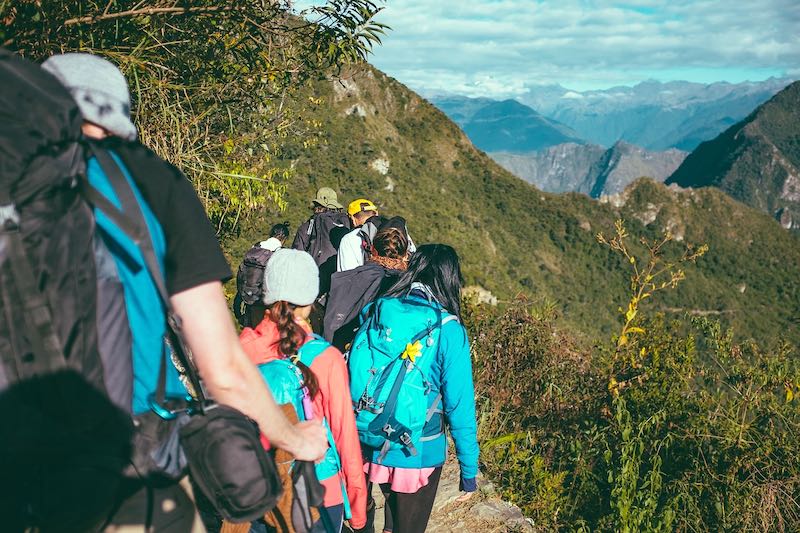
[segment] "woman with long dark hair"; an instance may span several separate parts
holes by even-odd
[[[364,468],[369,482],[379,484],[385,497],[386,531],[397,533],[416,533],[426,530],[447,451],[446,426],[453,438],[461,470],[461,489],[465,492],[475,492],[479,452],[469,342],[465,328],[461,323],[460,291],[463,282],[457,254],[452,247],[440,243],[420,246],[410,260],[408,268],[386,294],[364,312],[366,320],[354,339],[350,357],[351,388],[356,409],[356,419],[365,460]],[[372,530],[372,515],[368,513],[367,532]]]

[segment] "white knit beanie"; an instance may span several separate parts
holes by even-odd
[[[310,305],[316,300],[319,290],[319,270],[311,255],[306,252],[289,248],[280,248],[274,252],[267,262],[264,277],[264,291],[263,300],[266,305],[270,305],[278,301],[285,301],[295,305],[302,306]]]
[[[130,118],[130,96],[127,83],[123,75],[115,65],[102,57],[85,53],[69,53],[52,56],[42,63],[42,68],[54,75],[71,93],[85,120],[101,126],[113,135],[129,141],[137,138],[137,131]]]

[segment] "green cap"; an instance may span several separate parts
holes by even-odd
[[[322,187],[317,191],[316,196],[312,201],[316,204],[328,208],[342,209],[343,207],[338,201],[337,193],[331,188],[327,187]]]

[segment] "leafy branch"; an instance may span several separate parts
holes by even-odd
[[[99,22],[125,17],[160,15],[174,15],[199,14],[223,11],[229,11],[235,8],[231,6],[210,6],[188,7],[163,7],[159,8],[155,7],[137,9],[115,12],[108,12],[108,8],[113,4],[110,1],[104,13],[66,19],[63,23],[64,27],[79,24],[93,24]]]
[[[645,253],[643,259],[636,256],[629,243],[630,237],[623,220],[616,220],[614,237],[608,238],[602,232],[597,234],[596,238],[599,243],[606,246],[623,257],[631,269],[630,282],[631,295],[626,308],[619,307],[619,311],[623,318],[620,332],[616,339],[615,360],[619,360],[626,351],[631,355],[629,363],[632,368],[637,369],[642,367],[641,361],[646,357],[647,351],[643,347],[637,354],[635,350],[625,350],[634,336],[645,332],[638,315],[641,304],[658,292],[676,288],[685,278],[684,264],[694,263],[708,251],[708,245],[704,244],[698,247],[687,243],[678,258],[670,259],[665,256],[667,245],[675,240],[670,231],[666,231],[662,237],[652,240],[642,237],[638,242],[644,247]],[[609,389],[615,394],[632,383],[630,379],[620,382],[613,376],[609,384]],[[646,379],[645,375],[641,374],[635,377],[639,380]]]
[[[281,158],[286,146],[315,146],[321,124],[302,116],[298,97],[311,80],[325,79],[347,66],[363,62],[388,28],[374,19],[383,9],[371,0],[332,0],[305,13],[316,20],[306,20],[291,11],[291,0],[47,0],[0,1],[0,41],[32,60],[41,60],[55,53],[79,51],[103,55],[119,66],[130,82],[133,101],[133,114],[142,141],[188,174],[221,235],[235,232],[240,220],[263,209],[285,206],[282,195],[293,168]]]

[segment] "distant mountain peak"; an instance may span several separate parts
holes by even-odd
[[[517,153],[524,153],[567,142],[583,143],[584,141],[570,128],[554,120],[546,118],[530,107],[515,99],[507,99],[502,101],[446,98],[448,99],[434,99],[433,103],[459,125],[475,146],[487,152],[502,151]]]
[[[716,186],[741,201],[766,212],[778,219],[786,227],[800,229],[800,194],[794,194],[795,184],[800,182],[800,81],[791,84],[758,108],[742,121],[733,125],[711,141],[704,142],[693,152],[667,181],[685,187]]]
[[[618,139],[612,146],[611,149],[614,150],[626,151],[636,147],[632,144],[622,139]]]
[[[770,79],[759,82],[746,82],[734,84],[723,82],[707,84],[683,81],[662,82],[655,80],[645,80],[633,86],[618,86],[602,90],[579,91],[568,89],[557,92],[530,87],[528,92],[518,98],[544,116],[555,120],[571,128],[584,140],[604,146],[612,146],[619,138],[650,150],[664,150],[672,147],[688,151],[694,149],[700,142],[713,138],[732,124],[744,118],[754,109],[790,83],[789,79]]]

